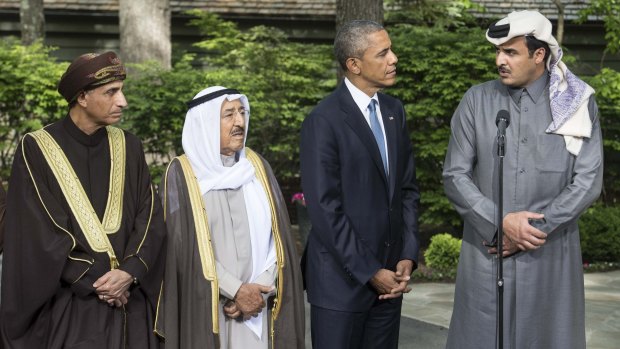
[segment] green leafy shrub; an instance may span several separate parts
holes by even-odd
[[[157,184],[165,166],[174,156],[182,154],[181,137],[184,120],[187,109],[186,102],[192,99],[195,94],[206,87],[205,77],[192,66],[193,56],[187,54],[170,70],[166,70],[154,63],[148,63],[137,65],[132,65],[124,86],[124,92],[128,102],[128,106],[123,115],[122,127],[137,135],[142,139],[144,150],[148,157],[152,174]]]
[[[579,224],[582,253],[584,263],[588,264],[598,262],[620,262],[620,206],[604,206],[600,204],[590,208],[580,217]]]
[[[605,155],[604,174],[603,178],[604,182],[603,200],[606,204],[613,205],[617,204],[620,197],[620,187],[617,185],[620,180],[620,76],[620,72],[608,68],[604,68],[595,76],[586,80],[595,89],[596,93],[595,97],[599,108],[599,117],[601,128],[603,135],[603,142]]]
[[[126,89],[129,106],[126,120],[128,128],[143,139],[147,153],[153,154],[156,176],[172,156],[182,153],[181,133],[186,112],[185,102],[207,86],[218,85],[237,89],[248,96],[251,108],[250,126],[247,145],[260,153],[268,160],[281,184],[299,182],[299,129],[304,118],[317,103],[335,87],[336,77],[331,56],[331,46],[294,43],[287,40],[284,33],[278,29],[262,26],[253,27],[246,31],[240,31],[234,23],[221,20],[216,15],[201,11],[190,11],[196,17],[192,22],[205,36],[205,40],[195,44],[206,52],[203,63],[188,54],[169,72],[152,65],[137,66],[136,76],[128,78]],[[297,186],[289,190],[300,191]]]
[[[401,24],[388,28],[392,40],[393,48],[398,57],[398,78],[396,86],[389,89],[389,93],[401,99],[405,105],[410,132],[416,157],[417,177],[422,192],[421,201],[422,207],[420,221],[422,230],[429,232],[452,230],[460,232],[461,220],[444,194],[441,172],[450,134],[450,120],[461,98],[470,87],[479,83],[497,78],[495,66],[495,50],[485,39],[484,30],[477,28],[461,28],[454,31],[438,28],[430,28]]]
[[[462,241],[447,233],[443,233],[432,236],[430,244],[424,254],[424,256],[427,266],[439,271],[446,271],[455,269],[458,263]]]
[[[20,139],[27,132],[38,129],[47,124],[63,117],[67,112],[67,104],[56,90],[58,81],[69,63],[59,63],[50,54],[54,48],[44,46],[39,42],[29,46],[22,46],[16,38],[6,38],[0,40],[0,175],[6,180],[9,174],[15,150]]]

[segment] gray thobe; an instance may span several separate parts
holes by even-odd
[[[255,281],[250,280],[252,275],[252,248],[250,240],[250,233],[243,191],[240,187],[239,189],[213,190],[206,193],[203,197],[211,231],[212,242],[216,261],[216,269],[221,298],[219,309],[220,335],[221,349],[267,348],[269,341],[268,330],[269,320],[267,307],[263,308],[262,335],[260,339],[241,321],[228,318],[224,315],[223,307],[227,301],[233,299],[242,283],[256,283],[271,286],[275,285],[276,270],[275,263],[266,271],[259,275]],[[235,156],[221,156],[224,166],[232,166],[235,162]],[[265,301],[269,295],[264,295]]]
[[[496,275],[497,259],[488,253],[483,241],[493,241],[497,230],[498,170],[496,114],[503,109],[509,111],[511,118],[506,134],[506,150],[504,162],[504,183],[503,216],[510,212],[525,211],[539,212],[545,214],[545,222],[533,223],[549,237],[540,249],[518,253],[504,260],[504,349],[536,348],[553,349],[585,348],[584,291],[581,253],[577,218],[600,195],[603,169],[602,141],[597,108],[593,96],[588,103],[593,125],[591,137],[584,140],[580,153],[575,157],[566,150],[563,136],[544,132],[551,122],[547,73],[525,90],[509,88],[497,80],[472,87],[465,95],[456,110],[451,123],[452,131],[443,173],[446,194],[464,220],[463,240],[458,268],[453,312],[448,337],[447,348],[496,348]]]

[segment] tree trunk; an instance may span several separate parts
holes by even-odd
[[[21,40],[23,45],[30,45],[38,39],[44,39],[45,33],[45,24],[44,13],[43,0],[21,0],[20,12]]]
[[[121,51],[121,57],[125,62],[138,63],[151,60],[159,62],[164,68],[169,69],[171,66],[171,46],[170,29],[171,25],[170,0],[119,0],[120,35]]]
[[[341,25],[352,20],[361,19],[371,20],[383,25],[384,13],[383,0],[336,0],[336,30],[338,30]]]
[[[371,20],[383,25],[384,17],[383,0],[336,0],[336,31],[344,24],[350,21],[360,19]],[[337,71],[337,81],[340,83],[344,77],[344,73],[340,67]]]
[[[560,46],[562,45],[564,32],[564,23],[565,11],[565,7],[561,0],[553,0],[553,2],[556,6],[558,10],[557,26],[556,31],[556,38]]]

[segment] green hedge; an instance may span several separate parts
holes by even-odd
[[[444,193],[441,174],[450,133],[450,122],[452,115],[464,93],[472,86],[484,81],[497,78],[496,70],[494,66],[495,49],[485,40],[484,31],[478,28],[463,28],[453,31],[407,25],[397,25],[389,29],[394,49],[399,59],[397,85],[388,91],[403,101],[409,122],[409,127],[416,157],[417,176],[422,192],[421,227],[429,231],[460,231],[461,219],[454,210]]]
[[[588,209],[580,218],[579,223],[582,253],[584,263],[590,264],[600,262],[620,262],[620,206],[615,206],[607,207],[599,204]]]
[[[16,38],[9,38],[0,40],[0,174],[5,181],[9,175],[15,148],[24,133],[38,129],[47,124],[64,116],[67,111],[67,104],[56,90],[57,83],[68,64],[58,62],[49,54],[54,50],[39,43],[28,46],[22,46]]]
[[[154,171],[156,176],[173,155],[182,153],[181,142],[181,132],[186,112],[186,102],[202,89],[212,85],[218,85],[238,89],[248,96],[251,108],[250,126],[247,144],[268,159],[282,185],[298,185],[291,192],[299,192],[299,160],[298,139],[301,122],[314,106],[335,87],[336,81],[331,54],[331,47],[326,45],[304,45],[287,41],[284,33],[278,29],[260,26],[242,32],[231,22],[223,21],[213,14],[197,11],[191,11],[197,17],[193,22],[205,36],[206,40],[195,44],[206,52],[206,57],[203,61],[187,55],[169,71],[164,71],[155,66],[146,64],[134,67],[134,74],[127,79],[126,94],[129,105],[125,120],[127,127],[143,139],[147,153],[155,154]]]
[[[461,246],[462,241],[447,233],[433,235],[429,246],[424,253],[425,262],[428,267],[441,271],[447,271],[454,270],[458,264]]]

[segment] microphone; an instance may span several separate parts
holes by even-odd
[[[497,140],[498,142],[498,154],[502,159],[505,154],[505,137],[506,129],[510,123],[510,115],[508,111],[504,110],[500,110],[497,115],[496,120],[496,124],[498,128]]]
[[[500,110],[497,115],[495,123],[497,124],[499,134],[505,135],[506,128],[509,126],[510,122],[510,115],[508,111],[506,110]]]

